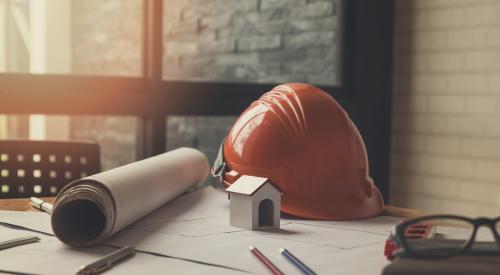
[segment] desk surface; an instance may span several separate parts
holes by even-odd
[[[28,198],[22,198],[20,199],[0,199],[0,210],[25,211],[39,211],[31,207],[31,206]],[[54,201],[55,197],[52,197],[48,198],[41,198],[44,200],[52,203]]]
[[[0,200],[0,210],[28,211],[38,211],[30,206],[29,201],[26,197],[22,199],[8,199]],[[424,215],[425,213],[422,211],[406,208],[397,207],[388,205],[386,205],[382,214],[383,215],[406,218],[412,218]],[[52,198],[42,198],[49,202],[53,202],[55,198],[51,197]]]

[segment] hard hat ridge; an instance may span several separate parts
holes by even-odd
[[[270,111],[279,118],[283,126],[292,137],[298,142],[306,140],[307,134],[307,124],[303,108],[297,95],[294,90],[288,88],[287,86],[281,85],[271,91],[264,94],[260,99],[255,102],[255,104],[262,104],[268,107],[269,111]]]

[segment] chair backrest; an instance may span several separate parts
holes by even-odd
[[[20,198],[34,196],[42,197],[47,196],[55,196],[61,188],[73,180],[77,179],[100,172],[100,149],[98,143],[84,142],[75,142],[16,140],[0,140],[0,199],[9,198]]]

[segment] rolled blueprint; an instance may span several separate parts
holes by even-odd
[[[163,154],[84,178],[73,182],[64,187],[57,197],[54,206],[51,220],[54,233],[62,242],[74,246],[91,246],[102,242],[117,232],[171,200],[194,187],[208,176],[209,166],[206,156],[197,150],[189,148],[181,148]]]

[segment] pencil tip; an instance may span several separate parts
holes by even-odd
[[[250,251],[251,250],[255,249],[255,247],[253,246],[249,246]]]
[[[286,250],[283,248],[279,248],[279,252],[282,253]]]

